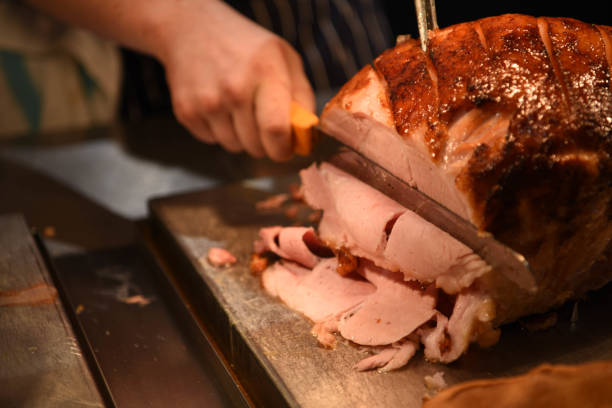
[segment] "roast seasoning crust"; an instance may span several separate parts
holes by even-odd
[[[611,206],[612,182],[612,28],[584,23],[570,18],[533,17],[511,14],[456,25],[430,33],[427,55],[421,50],[418,40],[409,39],[386,51],[348,83],[326,107],[322,117],[322,127],[376,160],[407,181],[526,256],[531,265],[540,290],[534,297],[500,282],[500,319],[511,320],[526,313],[543,311],[607,280],[586,272],[603,253],[612,237]]]

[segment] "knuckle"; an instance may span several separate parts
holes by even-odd
[[[183,124],[187,124],[192,122],[196,117],[197,113],[194,104],[189,100],[183,97],[178,97],[173,100],[173,110],[175,115],[179,122]]]
[[[282,139],[288,137],[289,133],[289,128],[288,124],[275,120],[269,120],[262,124],[262,131],[266,134],[275,139]]]
[[[198,106],[201,111],[205,114],[211,114],[219,112],[222,108],[222,100],[221,96],[219,92],[209,91],[205,91],[203,92],[199,92],[197,96]]]
[[[247,81],[242,78],[230,77],[224,81],[222,85],[222,88],[224,92],[224,96],[229,103],[233,105],[239,105],[247,102],[249,96],[248,87],[246,83]]]

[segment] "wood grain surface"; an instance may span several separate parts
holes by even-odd
[[[366,356],[365,352],[341,341],[335,350],[322,349],[310,333],[312,323],[264,292],[257,278],[248,271],[248,262],[258,230],[261,226],[304,224],[306,209],[301,207],[298,218],[287,218],[283,214],[289,204],[277,211],[263,212],[255,210],[255,203],[272,194],[286,192],[288,183],[296,178],[280,179],[276,178],[231,185],[217,189],[158,199],[151,202],[151,212],[169,246],[175,247],[179,257],[186,261],[177,263],[176,278],[189,288],[195,310],[216,338],[229,363],[235,367],[239,378],[249,378],[250,366],[241,363],[249,358],[257,363],[288,406],[300,407],[419,407],[428,391],[423,378],[440,371],[449,385],[472,379],[512,375],[522,373],[543,362],[570,363],[612,358],[612,325],[607,324],[607,316],[612,307],[611,285],[591,294],[575,306],[573,302],[557,310],[557,325],[546,330],[531,332],[519,323],[503,326],[501,341],[487,350],[474,346],[456,362],[446,365],[428,363],[419,352],[405,368],[390,373],[356,372],[353,365]],[[224,247],[237,256],[238,264],[228,268],[213,267],[205,259],[210,247]],[[245,384],[247,391],[257,393],[257,381],[248,380]]]

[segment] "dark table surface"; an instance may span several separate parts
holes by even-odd
[[[86,132],[68,132],[40,138],[23,138],[0,142],[0,213],[22,213],[33,231],[40,234],[65,294],[66,307],[72,310],[94,355],[94,369],[100,369],[116,406],[248,406],[248,398],[240,393],[240,386],[214,347],[191,321],[186,323],[184,306],[167,296],[167,283],[147,242],[147,203],[149,199],[185,191],[205,189],[250,178],[272,177],[295,172],[308,164],[309,158],[296,158],[289,162],[280,164],[267,160],[255,160],[244,154],[230,154],[215,146],[206,145],[195,140],[172,119],[158,119]],[[146,305],[133,304],[128,301],[133,296],[142,296]]]

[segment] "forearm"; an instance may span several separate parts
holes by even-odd
[[[73,25],[88,29],[123,46],[163,59],[174,40],[172,36],[181,29],[180,24],[189,24],[189,16],[199,16],[201,24],[206,24],[205,18],[215,19],[219,10],[230,8],[218,0],[202,0],[198,1],[182,0],[55,0],[25,0],[31,6],[57,19]]]

